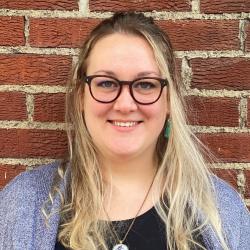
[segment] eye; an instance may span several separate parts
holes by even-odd
[[[117,88],[118,86],[117,82],[110,80],[104,80],[102,81],[101,81],[97,83],[97,87],[106,88]]]
[[[133,87],[139,89],[147,90],[148,89],[156,88],[156,84],[154,82],[146,81],[139,81],[141,82],[136,82]]]

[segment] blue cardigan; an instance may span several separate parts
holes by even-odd
[[[47,199],[52,183],[53,177],[58,167],[58,163],[53,163],[48,165],[39,167],[33,170],[22,173],[7,185],[0,193],[0,250],[53,250],[55,245],[59,221],[58,213],[56,213],[49,219],[49,229],[44,225],[44,218],[41,212],[42,203]],[[223,225],[227,238],[229,244],[230,250],[250,250],[250,218],[249,213],[237,192],[232,189],[228,184],[218,178],[215,178],[216,196],[218,202],[218,206]],[[203,233],[204,241],[207,249],[213,250],[217,250],[221,249],[218,241],[212,229],[209,226]],[[57,196],[52,206],[52,211],[55,211],[60,205],[60,200]]]

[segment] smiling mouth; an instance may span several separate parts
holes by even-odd
[[[143,121],[129,121],[125,122],[123,121],[118,121],[108,120],[108,122],[115,126],[122,127],[132,127],[137,125]]]

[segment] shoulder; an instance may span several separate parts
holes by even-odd
[[[12,180],[0,193],[0,223],[1,227],[0,234],[0,249],[12,249],[11,244],[22,244],[22,249],[33,249],[24,247],[33,243],[34,237],[33,232],[41,220],[41,214],[40,210],[44,202],[47,198],[55,175],[59,166],[59,161],[54,163],[38,167],[33,170],[27,171],[22,173]]]
[[[26,171],[20,174],[7,184],[5,188],[1,191],[0,198],[0,208],[6,205],[10,205],[13,202],[21,201],[29,198],[35,194],[37,195],[39,194],[46,193],[46,195],[49,191],[53,180],[53,176],[54,176],[59,166],[59,162],[55,162],[53,163],[37,167],[35,169]],[[7,199],[10,201],[6,204]]]
[[[214,187],[216,202],[218,208],[222,223],[226,236],[230,243],[232,249],[247,249],[246,246],[250,244],[250,237],[249,239],[250,231],[250,215],[248,210],[246,206],[239,193],[232,187],[227,183],[219,178],[214,176],[212,179]]]
[[[214,188],[216,201],[218,206],[218,208],[221,212],[226,211],[231,211],[231,213],[236,212],[246,207],[239,193],[231,186],[228,183],[221,179],[213,175],[212,180]]]

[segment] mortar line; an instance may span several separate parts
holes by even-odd
[[[0,84],[0,91],[2,92],[6,91],[11,92],[11,91],[16,92],[22,92],[30,94],[43,93],[52,93],[50,94],[57,93],[65,93],[66,91],[66,87],[64,86],[57,86],[31,85],[16,85]]]
[[[2,92],[7,91],[11,92],[12,91],[22,92],[31,94],[42,93],[64,93],[66,92],[66,88],[65,86],[61,86],[55,85],[56,86],[40,85],[21,85],[5,84],[2,82],[0,82],[0,91]],[[211,97],[226,97],[235,98],[250,97],[250,90],[244,90],[240,91],[232,90],[211,90],[192,88],[193,89],[188,89],[186,92],[186,96],[190,96]]]
[[[3,120],[1,121],[0,122],[0,129],[29,129],[48,130],[62,130],[62,131],[66,130],[66,124],[62,122],[63,123],[52,122],[48,122],[22,121],[14,121],[16,120],[9,121]]]
[[[86,6],[86,2],[82,1],[79,6],[81,11],[72,11],[50,10],[26,10],[0,9],[0,16],[25,16],[35,18],[72,18],[76,19],[83,18],[94,18],[101,19],[106,18],[111,16],[115,12],[104,11],[106,12],[90,12]],[[213,19],[214,20],[233,20],[250,19],[250,13],[243,12],[239,13],[231,13],[215,14],[193,13],[192,11],[188,12],[156,11],[150,12],[144,12],[146,16],[150,16],[158,20],[179,20],[192,19],[209,20]]]
[[[26,108],[28,116],[28,120],[29,122],[33,122],[34,108],[34,98],[33,94],[26,94]]]
[[[210,167],[215,169],[223,169],[228,170],[226,169],[242,170],[250,170],[250,163],[226,163],[222,162],[224,163],[214,163],[210,164]]]
[[[18,53],[22,54],[29,53],[27,54],[57,55],[74,56],[78,56],[80,49],[76,48],[43,48],[23,46],[0,46],[0,54],[18,54]],[[214,51],[209,50],[205,51],[196,51],[192,50],[194,51],[176,51],[174,52],[176,57],[178,58],[182,58],[186,57],[187,59],[198,58],[217,58],[224,57],[233,58],[237,57],[244,58],[250,58],[250,52],[248,52],[244,53],[244,52],[240,50],[236,50]]]
[[[247,107],[247,103],[248,101],[246,97],[242,97],[240,100],[239,107],[239,124],[240,128],[245,128],[247,123],[247,111],[248,113]]]
[[[246,34],[245,30],[246,24],[246,20],[239,20],[239,38],[240,44],[240,48],[244,53],[246,50],[245,46]]]
[[[17,164],[24,165],[29,165],[44,164],[56,161],[61,159],[53,158],[42,158],[36,157],[38,158],[0,158],[0,164],[13,165],[19,165]],[[250,163],[212,163],[214,164],[210,164],[210,166],[212,169],[235,170],[250,170]]]
[[[243,197],[245,192],[246,179],[244,173],[244,171],[243,170],[239,170],[239,173],[237,175],[237,184],[239,192]]]
[[[1,83],[0,86],[0,91],[2,92],[6,91],[11,92],[20,92],[32,94],[41,93],[64,93],[66,92],[66,88],[65,86],[61,86],[33,85],[12,85]],[[250,90],[235,91],[233,90],[211,90],[192,88],[193,89],[188,89],[185,94],[187,96],[193,96],[208,97],[217,98],[215,97],[230,98],[249,98],[250,96]]]
[[[24,18],[25,20],[24,32],[25,42],[25,46],[29,47],[29,24],[30,26],[29,18],[26,14]]]
[[[193,72],[192,74],[192,69],[189,64],[189,62],[185,56],[183,59],[182,57],[181,72],[181,80],[182,80],[184,85],[187,91],[188,89],[189,91],[191,84],[192,78]]]
[[[36,54],[41,55],[39,54],[46,55],[60,55],[71,56],[78,55],[79,51],[79,49],[69,48],[40,48],[25,46],[18,46],[12,47],[4,46],[0,46],[0,54],[27,54]]]
[[[66,128],[66,124],[62,122],[61,123],[53,122],[48,122],[28,121],[14,121],[16,120],[10,121],[9,121],[4,120],[0,121],[0,128],[5,129],[12,129],[12,128],[16,129],[20,128],[21,129],[30,129],[59,130],[65,130]],[[196,133],[210,133],[208,134],[215,133],[232,133],[236,134],[243,133],[250,133],[250,128],[229,127],[225,127],[205,126],[199,126],[189,125],[189,126],[195,134]]]
[[[247,206],[250,206],[250,199],[246,199],[244,200]]]
[[[246,128],[232,127],[226,127],[208,126],[201,126],[189,125],[189,126],[195,134],[196,133],[207,133],[211,134],[218,133],[232,133],[236,135],[236,134],[243,133],[250,133],[250,128]]]
[[[192,13],[196,13],[194,14],[200,13],[200,0],[192,0],[191,4],[192,6]]]
[[[192,88],[188,90],[187,91],[186,96],[193,96],[210,97],[224,97],[239,98],[246,97],[250,96],[250,90],[243,90],[239,91],[235,90],[230,90],[220,89],[216,90],[202,89]]]
[[[79,12],[82,13],[80,14],[84,16],[88,16],[90,12],[89,7],[89,0],[78,0]]]
[[[9,165],[26,165],[28,167],[32,166],[37,165],[47,164],[55,161],[59,159],[47,158],[41,158],[37,157],[39,158],[0,158],[0,164]]]
[[[244,51],[238,50],[234,50],[216,51],[209,50],[205,51],[196,51],[193,50],[189,51],[175,51],[175,55],[178,59],[179,58],[187,57],[187,59],[198,58],[205,58],[203,59],[210,58],[215,58],[226,57],[230,58],[233,57],[233,58],[238,57],[246,58],[250,57],[250,53],[249,52],[245,53],[242,52]]]
[[[29,53],[27,54],[57,55],[74,56],[78,56],[80,49],[76,48],[41,48],[37,47],[19,46],[0,46],[0,54],[18,54],[18,53],[22,54]],[[237,57],[244,58],[250,58],[250,52],[248,52],[244,53],[244,52],[240,50],[236,50],[214,51],[210,50],[204,51],[196,51],[192,50],[190,51],[176,51],[174,52],[176,57],[178,58],[182,58],[186,57],[187,59],[198,58],[217,58],[224,57],[233,58]]]

